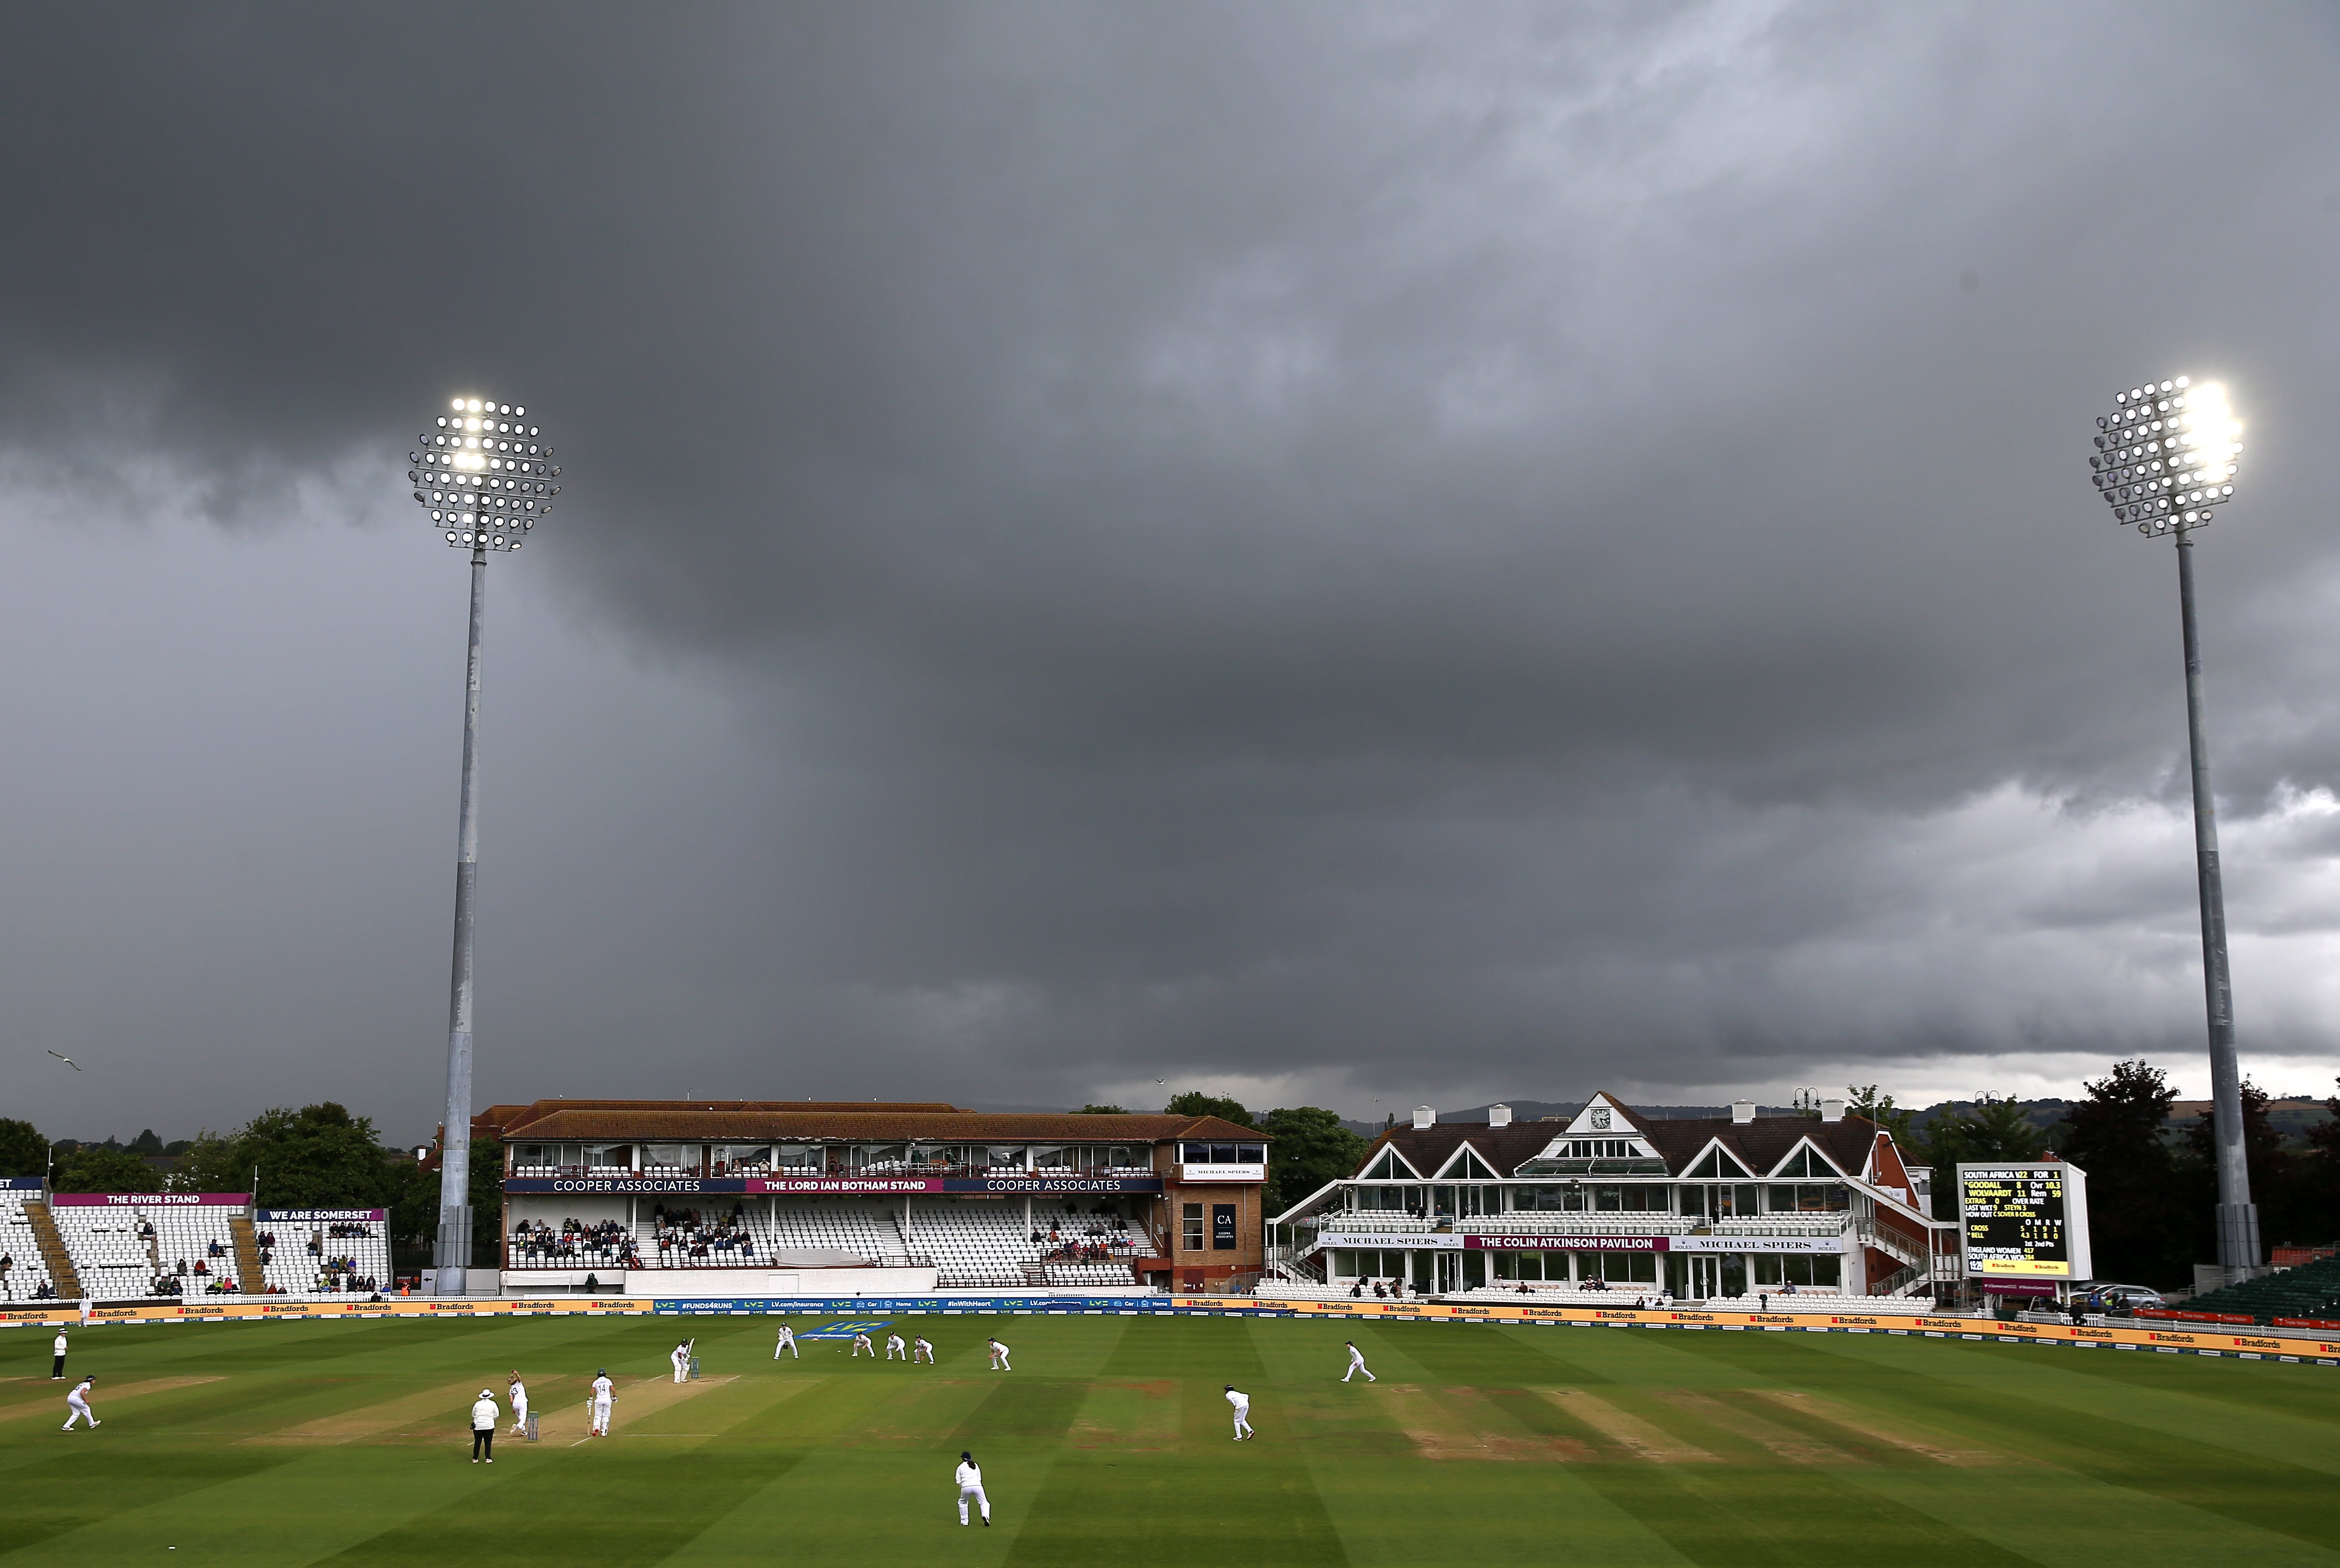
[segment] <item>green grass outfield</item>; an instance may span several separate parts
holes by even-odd
[[[0,1563],[630,1564],[643,1563],[1315,1564],[2340,1564],[2340,1374],[2313,1367],[2163,1355],[1869,1335],[1182,1317],[928,1316],[897,1320],[938,1343],[939,1367],[854,1361],[820,1341],[775,1365],[769,1318],[567,1318],[114,1326],[74,1333],[70,1369],[98,1374],[100,1430],[61,1434],[63,1386],[48,1382],[48,1331],[0,1335]],[[493,1468],[468,1464],[467,1405],[517,1365],[549,1436],[534,1445],[500,1439]],[[959,1528],[951,1472],[962,1447],[983,1463],[996,1525]],[[584,1384],[600,1365],[621,1380],[615,1436],[581,1442]],[[663,1381],[666,1351],[695,1332],[706,1377],[680,1392]],[[1258,1441],[1235,1444],[1220,1389],[1228,1381],[1252,1393]],[[1338,1382],[1352,1333],[1382,1381]],[[995,1330],[1014,1347],[1014,1373],[988,1373],[980,1341]]]

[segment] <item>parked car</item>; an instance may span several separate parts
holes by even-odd
[[[2130,1314],[2141,1308],[2158,1308],[2165,1305],[2162,1295],[2157,1291],[2142,1285],[2112,1283],[2087,1285],[2084,1295],[2085,1303],[2093,1310],[2115,1315]]]

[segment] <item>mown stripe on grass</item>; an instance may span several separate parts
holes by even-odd
[[[1502,1384],[1532,1385],[1562,1383],[1580,1386],[1610,1383],[1612,1379],[1603,1372],[1567,1358],[1562,1330],[1402,1323],[1371,1328],[1372,1341],[1359,1340],[1372,1361],[1377,1349],[1386,1349],[1421,1367],[1433,1381],[1489,1386]]]
[[[1086,1382],[1002,1374],[1002,1379],[948,1434],[947,1442],[962,1448],[1010,1439],[1054,1441],[1062,1439],[1069,1429],[1087,1390]]]
[[[2174,1433],[2146,1424],[2170,1418],[2169,1408],[2142,1395],[2127,1401],[2097,1399],[2087,1408],[2073,1408],[2054,1365],[2038,1360],[2010,1365],[1986,1347],[1941,1342],[1901,1343],[1906,1358],[1865,1350],[1848,1356],[1819,1337],[1711,1334],[1684,1336],[1702,1354],[1771,1382],[1815,1389],[1900,1420],[1921,1412],[1929,1422],[1976,1436],[1982,1445],[2333,1550],[2340,1550],[2340,1512],[2329,1505],[2332,1471],[2222,1445],[2196,1429]],[[2038,1358],[2082,1353],[2030,1348],[2016,1354]],[[2335,1459],[2329,1445],[2319,1445],[2314,1455],[2325,1466]]]
[[[149,1508],[289,1464],[292,1454],[213,1445],[168,1446],[120,1444],[109,1450],[96,1445],[62,1446],[84,1434],[53,1433],[61,1446],[43,1461],[15,1467],[10,1476],[5,1550],[0,1558],[15,1557],[65,1534],[102,1523],[120,1511],[126,1498]],[[42,1554],[54,1560],[55,1550]]]
[[[785,1416],[769,1421],[760,1407],[732,1425],[736,1442],[620,1445],[598,1444],[543,1454],[553,1462],[516,1466],[491,1485],[421,1513],[320,1560],[339,1564],[401,1564],[443,1560],[451,1543],[490,1543],[501,1568],[571,1568],[581,1558],[617,1568],[658,1563],[683,1552],[749,1499],[776,1485],[866,1413],[885,1390],[871,1381],[833,1376],[795,1388],[773,1379],[768,1385],[787,1401]],[[769,1553],[773,1514],[760,1518],[759,1555]]]
[[[1691,1562],[1726,1568],[1803,1568],[1816,1563],[1866,1562],[1889,1543],[1891,1556],[1908,1561],[1958,1563],[1964,1568],[2035,1568],[2036,1561],[1938,1518],[1873,1494],[1838,1485],[1819,1495],[1807,1485],[1781,1485],[1781,1472],[1768,1467],[1619,1464],[1581,1467],[1570,1472]]]

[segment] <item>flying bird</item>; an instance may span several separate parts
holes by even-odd
[[[79,1065],[68,1057],[51,1049],[46,1052],[57,1059],[65,1063],[78,1072],[84,1070]]]

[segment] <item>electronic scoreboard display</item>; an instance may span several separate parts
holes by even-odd
[[[2072,1164],[2053,1162],[2032,1164],[1958,1164],[1957,1176],[1965,1273],[1971,1277],[2015,1277],[2079,1282],[2092,1277],[2085,1173]]]

